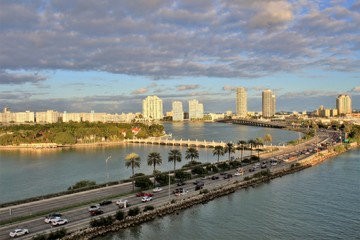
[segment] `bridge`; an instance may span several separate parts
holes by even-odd
[[[223,120],[219,120],[216,122],[229,123],[242,125],[255,126],[259,127],[276,128],[286,128],[286,126],[283,122],[265,121],[254,120],[240,119],[221,119]]]
[[[123,141],[127,143],[146,144],[160,145],[177,146],[193,147],[206,148],[214,148],[217,146],[221,146],[226,147],[226,143],[222,142],[209,141],[203,140],[204,141],[186,139],[188,140],[181,139],[179,140],[174,139],[154,138],[150,138],[146,139],[126,139]]]

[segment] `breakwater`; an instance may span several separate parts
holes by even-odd
[[[109,226],[104,226],[92,228],[88,228],[72,233],[64,238],[62,238],[68,240],[83,239],[92,239],[96,237],[111,232],[115,232],[130,227],[135,226],[148,221],[154,220],[155,218],[164,216],[169,214],[173,214],[181,210],[186,209],[198,204],[202,204],[217,198],[233,193],[237,190],[244,189],[251,187],[255,187],[260,184],[269,182],[272,179],[297,172],[312,166],[309,164],[305,165],[293,166],[287,169],[282,170],[269,175],[251,179],[246,181],[235,181],[231,184],[228,184],[205,192],[201,192],[197,195],[179,200],[174,201],[174,202],[155,209],[151,211],[144,212],[136,216],[128,216],[123,220],[119,221],[115,221],[115,223]]]

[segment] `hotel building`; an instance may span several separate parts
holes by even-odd
[[[236,115],[242,118],[245,118],[247,115],[247,93],[245,88],[243,87],[238,87],[236,90]]]
[[[143,117],[148,120],[159,120],[163,118],[163,104],[162,100],[159,97],[155,96],[148,96],[147,98],[143,100]]]

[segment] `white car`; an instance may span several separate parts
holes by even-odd
[[[16,229],[13,231],[9,233],[10,238],[11,237],[15,237],[24,235],[29,233],[29,230],[24,228],[22,229]]]
[[[89,212],[93,211],[98,210],[100,209],[100,205],[98,204],[94,205],[91,205],[88,209]]]
[[[120,199],[116,201],[116,206],[117,204],[119,208],[126,208],[129,204],[128,205],[128,200],[127,200]]]
[[[144,196],[141,201],[143,202],[147,202],[152,200],[152,197],[146,196]]]
[[[44,220],[46,224],[47,223],[50,223],[53,219],[58,218],[59,218],[63,215],[59,213],[52,213],[48,215],[47,215]]]
[[[183,189],[175,193],[175,196],[187,195],[186,194],[190,191]]]
[[[59,225],[63,225],[69,222],[68,221],[67,219],[57,218],[59,219],[55,219],[51,221],[52,225],[55,226]]]
[[[240,176],[244,174],[243,172],[235,172],[234,176],[235,175],[236,176]]]
[[[44,221],[46,222],[44,223],[50,223],[55,220],[61,219],[61,217],[57,216],[49,216],[51,217],[46,217]]]
[[[162,188],[158,187],[157,187],[153,189],[153,192],[159,192],[163,190]]]

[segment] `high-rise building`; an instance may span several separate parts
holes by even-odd
[[[184,115],[183,106],[181,101],[173,101],[172,104],[173,121],[183,121],[184,119]]]
[[[276,109],[276,98],[274,94],[273,94],[271,90],[267,89],[262,92],[262,113],[263,117],[271,117],[275,115]]]
[[[203,119],[204,115],[204,109],[203,104],[199,103],[197,99],[196,101],[195,99],[189,101],[189,120]]]
[[[236,112],[237,116],[241,117],[243,118],[247,116],[247,93],[245,88],[243,87],[238,87],[236,91]]]
[[[336,106],[338,111],[338,115],[342,115],[350,113],[352,113],[352,104],[351,97],[349,95],[341,94],[343,95],[339,95],[336,100]]]
[[[145,119],[152,120],[159,120],[163,118],[163,103],[161,99],[159,97],[155,96],[148,96],[147,98],[143,100],[143,116]]]

